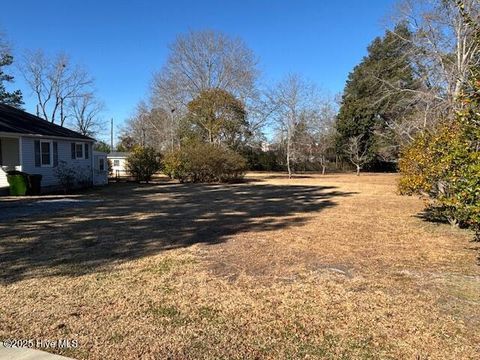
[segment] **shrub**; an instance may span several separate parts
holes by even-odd
[[[166,154],[164,161],[164,171],[169,177],[177,179],[181,182],[228,182],[240,180],[244,176],[246,168],[246,162],[244,158],[232,150],[221,146],[209,143],[192,143],[180,149],[172,151]]]
[[[156,152],[153,148],[145,147],[135,147],[127,158],[126,161],[126,168],[133,177],[138,181],[144,181],[148,183],[151,179],[153,175],[161,169],[160,154]]]
[[[429,200],[429,208],[440,214],[451,223],[472,227],[477,233],[477,240],[480,234],[480,152],[478,151],[480,142],[480,131],[475,118],[476,114],[468,109],[458,114],[458,120],[441,125],[434,133],[420,135],[412,145],[405,150],[399,164],[402,177],[400,181],[400,192],[404,194],[420,194]]]
[[[59,161],[58,166],[54,168],[54,175],[58,180],[59,183],[63,189],[66,194],[75,186],[76,172],[74,168],[70,166],[64,161]]]

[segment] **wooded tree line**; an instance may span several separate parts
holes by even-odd
[[[149,99],[138,106],[136,113],[128,122],[121,140],[122,147],[127,149],[136,143],[151,146],[162,152],[179,146],[193,139],[223,144],[241,153],[252,169],[297,171],[310,170],[323,170],[334,165],[338,169],[348,164],[357,169],[397,171],[402,151],[421,134],[435,131],[436,125],[444,119],[453,116],[457,108],[457,99],[470,71],[478,62],[478,45],[471,41],[472,27],[462,18],[460,6],[477,20],[478,2],[474,0],[461,2],[434,0],[400,2],[394,18],[394,26],[381,37],[374,39],[368,48],[368,53],[349,75],[342,97],[337,101],[325,95],[313,84],[298,74],[288,74],[277,83],[266,86],[260,85],[256,58],[243,41],[215,32],[193,32],[179,36],[170,47],[170,54],[164,66],[153,80]]]
[[[391,29],[372,41],[364,58],[350,73],[341,100],[323,94],[317,86],[298,74],[289,74],[274,84],[262,84],[256,56],[241,39],[212,31],[200,31],[179,35],[169,48],[169,56],[160,71],[153,78],[148,98],[139,104],[134,115],[128,121],[119,140],[119,150],[127,150],[136,145],[152,147],[161,152],[178,148],[194,141],[221,144],[243,155],[252,169],[299,171],[312,170],[341,169],[347,164],[356,169],[383,170],[396,170],[403,151],[422,134],[435,132],[438,124],[454,115],[458,108],[458,98],[473,69],[478,65],[478,44],[472,41],[473,27],[461,12],[467,13],[474,22],[478,21],[478,0],[449,1],[439,0],[401,0],[394,14]],[[85,134],[94,135],[101,127],[100,114],[104,104],[96,98],[93,78],[81,67],[74,64],[65,53],[50,57],[40,51],[25,53],[18,65],[37,101],[38,116],[61,125],[69,125]],[[2,71],[14,61],[4,45],[0,65],[0,94],[2,101],[22,106],[21,92],[6,92],[2,83],[14,80]]]
[[[242,40],[229,37],[221,33],[210,31],[201,31],[180,35],[170,47],[170,54],[164,66],[153,80],[149,99],[138,105],[135,115],[128,121],[120,142],[120,149],[127,150],[136,145],[150,146],[161,152],[178,148],[193,142],[205,142],[227,147],[246,157],[250,169],[276,170],[285,169],[291,174],[295,168],[301,170],[326,169],[327,159],[336,158],[333,149],[334,124],[337,104],[332,99],[322,95],[317,87],[297,74],[290,74],[272,86],[260,86],[258,61]],[[266,131],[274,141],[267,141]]]

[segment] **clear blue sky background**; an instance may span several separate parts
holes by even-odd
[[[108,105],[104,115],[106,119],[113,117],[118,127],[133,111],[138,101],[147,96],[152,74],[162,66],[168,53],[167,45],[174,41],[176,35],[191,30],[213,29],[222,31],[230,35],[241,37],[259,58],[261,71],[266,82],[279,79],[288,72],[296,72],[315,82],[323,89],[333,94],[342,91],[348,74],[366,53],[366,48],[373,38],[384,33],[386,17],[392,9],[395,0],[347,0],[339,1],[307,0],[232,0],[228,1],[212,0],[129,1],[83,0],[71,1],[67,0],[3,1],[0,13],[0,28],[13,46],[15,55],[19,56],[24,50],[41,48],[51,55],[63,51],[70,55],[73,61],[84,65],[95,78],[99,96]],[[23,91],[28,111],[34,112],[35,104],[19,74],[15,86]]]

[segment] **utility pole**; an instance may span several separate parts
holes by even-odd
[[[113,125],[114,121],[112,117],[111,120],[111,150],[109,151],[113,152],[114,148],[114,134]]]

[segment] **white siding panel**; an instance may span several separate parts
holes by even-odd
[[[7,181],[6,173],[4,172],[2,168],[0,168],[0,189],[6,187],[10,186],[9,185]]]
[[[54,167],[35,167],[35,155],[34,144],[35,138],[27,137],[23,137],[22,143],[23,159],[22,170],[27,173],[34,174],[42,174],[42,187],[59,185],[58,180],[54,174]],[[92,181],[92,170],[91,165],[92,147],[90,142],[89,147],[89,159],[71,159],[71,143],[76,141],[74,141],[51,139],[46,139],[42,138],[42,140],[50,140],[58,142],[58,162],[65,161],[67,164],[75,169],[77,173],[82,174],[84,178]]]

